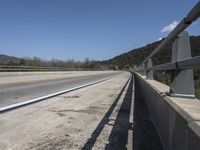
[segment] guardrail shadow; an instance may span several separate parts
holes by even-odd
[[[163,150],[163,148],[158,135],[154,126],[149,112],[144,100],[143,94],[140,89],[139,84],[138,86],[137,80],[135,80],[134,89],[135,89],[134,96],[134,114],[133,118],[134,122],[133,131],[134,129],[133,140],[133,149],[136,150]]]
[[[129,121],[131,109],[131,105],[133,89],[133,77],[132,77],[129,85],[126,92],[125,96],[121,105],[118,113],[114,124],[110,135],[109,138],[108,143],[105,148],[107,150],[112,150],[110,149],[119,150],[125,150],[127,149],[128,137],[128,132],[131,128],[132,131],[132,125]]]
[[[118,96],[105,115],[96,128],[93,132],[91,136],[87,141],[83,147],[82,150],[91,150],[93,147],[98,137],[102,131],[106,124],[110,125],[112,124],[109,124],[110,119],[109,118],[114,110],[127,85],[129,82],[130,81],[129,87],[128,88],[124,99],[122,103],[115,121],[113,128],[109,137],[108,143],[105,148],[106,149],[117,149],[121,150],[126,149],[126,147],[128,136],[128,131],[130,126],[129,119],[131,103],[133,86],[133,80],[132,75],[128,81],[127,81],[125,85],[122,89]]]

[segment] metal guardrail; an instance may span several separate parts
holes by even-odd
[[[178,34],[179,34],[183,31],[189,26],[197,19],[199,18],[200,14],[200,2],[198,2],[193,8],[187,15],[187,16],[182,19],[182,20],[176,27],[167,37],[151,54],[140,64],[143,64],[149,60],[151,58],[158,52],[162,49],[168,44],[172,42],[173,40],[177,38]]]
[[[173,62],[159,65],[153,66],[150,68],[142,69],[146,71],[153,70],[169,70],[184,69],[188,69],[192,68],[197,67],[200,65],[200,56],[195,56],[197,57],[194,57],[187,59],[176,62]]]
[[[195,96],[194,82],[193,75],[193,68],[197,66],[200,66],[200,56],[192,57],[191,56],[191,52],[190,41],[188,33],[184,30],[200,17],[200,0],[182,20],[168,36],[164,40],[140,65],[136,71],[138,72],[142,72],[143,75],[147,75],[147,79],[153,79],[153,71],[156,70],[172,70],[171,77],[171,82],[170,89],[168,93],[169,95],[177,97],[181,97],[194,98]],[[171,42],[172,44],[172,55],[171,62],[169,63],[153,66],[152,64],[152,60],[151,58],[157,53],[163,49],[166,45],[170,44]]]
[[[62,67],[43,67],[27,66],[12,66],[0,65],[0,72],[7,71],[68,71],[73,70],[72,68]]]

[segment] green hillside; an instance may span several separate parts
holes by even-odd
[[[109,60],[106,63],[111,66],[117,66],[121,69],[125,68],[128,66],[133,67],[131,66],[139,65],[154,49],[163,41],[161,40],[162,41],[157,41],[140,48],[134,49],[126,53],[124,53]],[[153,57],[153,61],[154,65],[163,63],[170,62],[171,58],[171,45],[172,44],[168,45],[161,51]],[[200,36],[191,36],[190,39],[191,42],[192,56],[195,56],[200,55]]]

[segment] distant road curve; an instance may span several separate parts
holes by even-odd
[[[86,84],[107,78],[122,73],[121,71],[95,71],[97,72],[89,71],[76,71],[72,72],[49,72],[27,73],[14,73],[8,73],[6,77],[4,72],[4,75],[0,73],[0,107],[2,107],[17,103],[22,102],[40,97],[54,93],[69,89]]]

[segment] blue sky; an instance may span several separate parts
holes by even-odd
[[[30,56],[37,56],[45,59],[49,59],[53,58],[65,60],[68,59],[83,60],[87,57],[91,59],[102,60],[107,59],[157,40],[161,37],[164,37],[170,33],[168,31],[179,22],[198,1],[199,0],[164,0],[95,0],[0,0],[0,54],[5,54],[19,57]],[[200,35],[200,22],[198,19],[188,30],[191,35]]]

